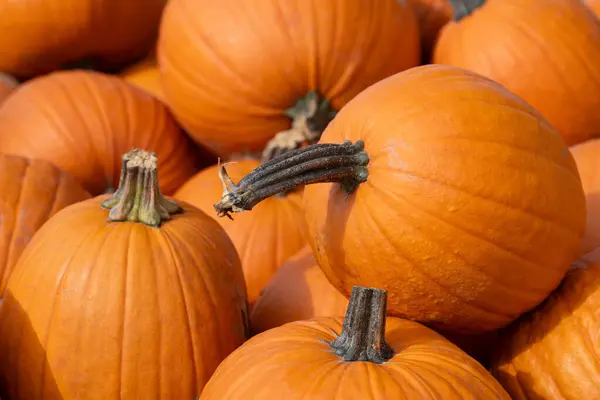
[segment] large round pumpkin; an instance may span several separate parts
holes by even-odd
[[[431,65],[412,69],[381,81],[360,94],[345,107],[328,127],[319,144],[292,151],[265,163],[230,188],[216,205],[219,215],[251,209],[261,198],[296,185],[304,185],[304,204],[310,244],[321,267],[330,281],[346,296],[355,284],[382,288],[390,293],[390,314],[418,320],[443,329],[474,333],[500,328],[540,303],[561,281],[571,261],[577,257],[586,217],[584,194],[573,157],[558,134],[543,117],[525,102],[498,84],[471,72],[448,66]]]
[[[155,58],[147,58],[133,65],[121,72],[123,79],[132,84],[146,91],[159,99],[159,100],[164,101],[164,96],[161,84],[159,71],[156,62]]]
[[[522,98],[543,114],[562,136],[569,146],[600,135],[600,42],[600,24],[595,16],[578,0],[490,0],[480,1],[452,0],[456,8],[462,6],[461,12],[455,12],[456,20],[446,25],[439,35],[433,61],[440,64],[448,64],[472,70],[498,82]]]
[[[193,153],[187,139],[180,130],[165,105],[151,95],[126,83],[122,79],[96,72],[80,71],[63,71],[37,78],[22,85],[0,108],[0,149],[5,153],[47,160],[78,178],[92,194],[101,194],[108,188],[114,188],[118,183],[122,154],[137,146],[157,152],[160,160],[161,176],[161,190],[170,195],[195,172]]]
[[[419,63],[419,40],[416,19],[404,1],[390,0],[371,0],[366,8],[363,0],[259,0],[244,4],[237,0],[171,0],[167,5],[161,26],[158,50],[159,62],[165,96],[175,115],[194,139],[206,145],[222,157],[245,151],[262,151],[266,143],[277,133],[290,128],[291,119],[295,120],[292,132],[317,138],[330,118],[331,110],[338,110],[353,97],[374,82]],[[298,107],[290,110],[298,102]]]
[[[155,155],[135,149],[124,157],[124,173],[118,190],[110,197],[102,196],[67,207],[50,219],[36,234],[23,253],[8,284],[7,293],[0,311],[0,384],[12,399],[181,399],[192,399],[197,396],[219,363],[246,339],[248,332],[248,314],[245,286],[238,256],[227,235],[214,220],[194,207],[164,198],[158,189]]]
[[[428,328],[415,322],[394,318],[385,318],[385,291],[358,287],[353,290],[345,318],[321,318],[287,324],[262,333],[252,338],[234,352],[220,365],[200,396],[200,400],[277,399],[299,400],[304,399],[396,399],[400,400],[427,399],[466,399],[479,400],[510,399],[498,382],[479,364],[445,339]]]
[[[600,320],[598,311],[600,307],[600,264],[596,263],[571,270],[559,290],[552,294],[536,312],[523,317],[509,330],[504,333],[504,342],[500,345],[497,358],[493,361],[492,368],[493,373],[515,400],[541,399],[554,400],[600,399],[600,367],[598,360],[600,353]]]
[[[0,73],[0,104],[15,90],[18,85],[18,81],[11,76],[4,73]]]
[[[252,308],[261,291],[281,264],[307,244],[305,236],[306,232],[302,203],[301,190],[277,197],[271,198],[255,208],[255,212],[237,215],[234,221],[216,217],[213,205],[215,199],[220,197],[223,192],[223,188],[216,165],[203,170],[189,180],[174,194],[175,198],[195,206],[218,220],[233,242],[241,259],[247,286],[249,303]],[[228,165],[228,169],[231,179],[236,181],[260,165],[258,160],[245,158]]]
[[[6,285],[14,267],[23,250],[37,230],[54,214],[69,205],[91,197],[71,175],[60,170],[45,161],[28,159],[20,157],[0,154],[0,222],[0,298],[3,297]]]
[[[155,40],[165,0],[144,0],[142,7],[138,0],[34,0],[24,1],[0,0],[0,8],[2,16],[0,20],[0,70],[21,77],[27,77],[52,71],[67,63],[86,57],[94,59],[101,64],[114,65],[134,60],[148,51]]]

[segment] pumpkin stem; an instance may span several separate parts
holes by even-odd
[[[322,133],[330,122],[335,116],[336,112],[331,106],[329,100],[320,96],[317,91],[311,91],[305,97],[298,99],[295,105],[285,111],[285,115],[292,119],[292,125],[290,129],[276,134],[274,138],[269,141],[262,154],[262,160],[267,161],[286,152],[297,148],[305,144],[312,144],[318,142]]]
[[[330,345],[334,352],[345,361],[367,361],[379,364],[386,362],[393,356],[393,350],[385,340],[386,311],[387,303],[387,291],[378,289],[353,286],[341,333]]]
[[[221,200],[213,206],[220,217],[226,216],[231,219],[230,213],[250,210],[258,203],[272,196],[307,184],[332,182],[340,184],[347,194],[351,194],[368,176],[367,166],[370,159],[364,149],[364,143],[360,140],[353,144],[349,141],[339,144],[313,144],[305,147],[292,150],[263,163],[235,184],[228,175],[224,165],[219,165],[219,175],[223,184],[224,191]]]
[[[155,227],[159,226],[162,221],[170,219],[171,215],[181,211],[181,207],[176,203],[165,198],[160,192],[158,180],[156,153],[135,149],[123,155],[120,181],[117,190],[101,204],[103,208],[110,210],[108,217],[108,222],[125,221],[138,222]]]
[[[454,21],[459,21],[468,16],[474,11],[479,8],[484,4],[486,0],[448,0],[453,10]]]

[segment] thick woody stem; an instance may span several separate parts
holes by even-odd
[[[385,340],[387,294],[384,290],[354,286],[351,295],[341,333],[330,345],[334,352],[345,361],[367,361],[379,364],[386,362],[393,356],[393,350]]]
[[[284,153],[305,145],[317,143],[328,124],[335,117],[336,112],[331,106],[328,100],[320,96],[317,91],[311,91],[303,98],[299,99],[295,105],[285,111],[285,115],[292,119],[292,127],[288,130],[277,133],[273,139],[267,144],[262,154],[262,160],[267,161]]]
[[[339,183],[348,194],[352,193],[368,176],[367,167],[369,160],[362,141],[358,141],[354,144],[348,141],[341,144],[315,144],[290,151],[263,163],[235,184],[228,175],[225,168],[226,164],[219,166],[219,174],[224,187],[224,191],[221,200],[213,206],[220,217],[226,216],[231,218],[230,213],[250,210],[258,203],[276,194],[309,184],[320,183]]]
[[[122,167],[119,185],[118,189],[111,196],[102,203],[103,208],[110,210],[108,218],[109,222],[124,221],[139,222],[150,226],[157,227],[164,221],[170,219],[172,214],[179,213],[182,209],[178,204],[165,198],[160,192],[158,181],[157,160],[156,153],[135,149],[122,156]]]
[[[454,21],[459,21],[464,18],[470,15],[474,11],[480,7],[484,4],[486,0],[448,0],[453,10]]]

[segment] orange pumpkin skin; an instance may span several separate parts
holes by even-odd
[[[306,246],[282,265],[264,288],[251,313],[251,326],[253,333],[259,333],[292,321],[306,320],[316,317],[333,317],[344,316],[348,303],[348,299],[336,290],[326,278],[317,263],[310,247]]]
[[[0,70],[22,78],[50,72],[69,62],[76,61],[83,57],[88,57],[108,66],[130,61],[140,57],[151,48],[157,34],[160,18],[165,4],[165,0],[145,0],[143,8],[138,1],[126,0],[66,0],[56,1],[38,0],[22,1],[0,0],[2,15],[0,22],[0,41],[0,47],[3,51],[0,60]]]
[[[362,0],[259,0],[252,3],[252,10],[240,5],[239,0],[171,0],[165,8],[158,45],[158,59],[166,98],[175,115],[192,137],[225,158],[232,153],[248,151],[262,151],[266,143],[278,132],[290,128],[290,121],[283,112],[313,89],[330,100],[334,108],[338,109],[366,87],[392,74],[419,64],[419,42],[416,18],[405,2],[394,0],[372,0],[366,9]],[[199,8],[203,12],[190,12]],[[360,41],[355,35],[360,31]]]
[[[0,104],[17,88],[18,84],[17,80],[11,76],[0,72]]]
[[[146,59],[124,70],[121,74],[124,80],[144,90],[164,102],[164,95],[160,80],[160,75],[155,59]]]
[[[163,103],[139,89],[127,84],[120,78],[95,72],[81,71],[63,71],[37,78],[22,85],[0,108],[0,148],[5,153],[46,160],[77,177],[91,194],[101,194],[109,187],[116,187],[119,177],[122,154],[136,147],[146,148],[157,153],[159,157],[161,191],[170,195],[194,173],[194,154],[186,138]]]
[[[598,0],[585,0],[584,3],[594,12],[596,16],[600,16],[600,1]]]
[[[213,219],[191,206],[182,205],[184,213],[175,215],[158,229],[131,222],[107,223],[108,212],[100,207],[105,195],[62,209],[41,228],[25,250],[11,278],[0,314],[0,352],[4,361],[0,364],[0,380],[10,398],[32,400],[54,398],[85,399],[157,398],[172,399],[194,399],[220,362],[245,340],[245,288],[238,257],[226,234]]]
[[[294,192],[282,197],[269,199],[256,207],[253,212],[236,215],[234,221],[216,217],[213,202],[221,196],[223,189],[219,178],[217,166],[211,166],[198,173],[187,182],[174,194],[175,198],[193,205],[216,219],[228,234],[235,246],[241,259],[248,292],[248,299],[251,309],[260,295],[261,291],[282,263],[306,245],[306,233],[302,202],[301,192]],[[259,161],[252,159],[243,159],[228,165],[228,173],[235,182],[259,165]]]
[[[451,20],[453,12],[448,0],[408,0],[415,13],[419,22],[421,41],[421,45],[423,53],[424,62],[428,62],[435,45],[439,32],[443,26]]]
[[[541,302],[561,281],[571,261],[576,258],[585,223],[585,199],[573,157],[560,137],[541,115],[519,98],[495,83],[476,74],[449,66],[428,65],[401,73],[373,85],[344,107],[322,135],[321,143],[338,143],[362,140],[369,158],[368,179],[349,196],[338,184],[306,185],[304,196],[309,242],[321,267],[332,284],[347,296],[354,285],[380,288],[389,292],[388,311],[391,315],[408,317],[445,330],[474,333],[498,329]]]
[[[3,189],[0,193],[0,260],[0,298],[3,297],[7,282],[20,255],[36,231],[52,216],[60,210],[71,204],[88,199],[90,196],[71,175],[59,170],[47,162],[39,160],[32,160],[20,157],[0,154],[0,185]]]
[[[534,0],[487,0],[481,7],[460,21],[448,23],[440,33],[433,59],[435,63],[452,65],[468,69],[488,77],[501,84],[536,108],[558,131],[568,145],[577,144],[600,134],[600,39],[600,23],[579,0],[556,0],[545,2]]]
[[[600,324],[600,264],[596,263],[582,268],[576,268],[570,271],[559,290],[552,294],[537,311],[522,318],[505,333],[504,342],[499,348],[499,353],[492,365],[492,371],[514,400],[536,399],[563,400],[595,399],[600,398],[600,365],[597,360],[600,353],[600,343],[598,335]]]
[[[396,353],[393,358],[382,365],[363,361],[345,362],[331,350],[328,344],[341,333],[341,318],[320,318],[309,321],[293,322],[262,333],[250,339],[233,353],[220,365],[200,396],[200,400],[226,400],[243,399],[254,400],[272,398],[324,400],[333,398],[346,399],[421,399],[438,398],[447,400],[460,399],[509,399],[507,394],[482,366],[435,332],[415,322],[394,318],[387,318],[386,340]]]

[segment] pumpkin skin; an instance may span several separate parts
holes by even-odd
[[[108,67],[137,59],[150,50],[155,41],[162,12],[165,4],[164,0],[144,0],[144,7],[140,7],[138,1],[126,0],[64,0],[56,1],[38,0],[22,1],[0,0],[2,19],[0,23],[0,47],[3,51],[0,60],[0,70],[22,78],[26,78],[56,70],[66,63],[76,61],[84,57],[92,59],[100,66],[104,64]]]
[[[301,191],[290,193],[283,197],[269,199],[255,208],[253,213],[245,213],[236,216],[234,221],[216,217],[213,205],[214,199],[221,196],[223,189],[219,178],[217,166],[211,166],[201,171],[184,184],[174,195],[175,198],[190,204],[212,216],[219,222],[234,243],[241,260],[247,287],[249,305],[253,307],[262,290],[282,263],[306,245],[306,229],[302,204]],[[229,165],[228,171],[235,182],[259,165],[259,161],[245,157]]]
[[[568,145],[575,145],[600,134],[600,25],[594,15],[578,0],[556,0],[545,2],[534,0],[487,0],[482,6],[460,21],[447,24],[440,33],[433,58],[434,63],[453,65],[471,70],[498,82],[522,98],[543,114],[558,131]]]
[[[436,42],[438,34],[442,27],[451,20],[453,15],[452,8],[447,0],[409,0],[409,3],[415,12],[419,23],[421,42],[423,63],[428,63]]]
[[[369,158],[368,179],[349,195],[338,184],[329,183],[305,186],[304,203],[310,245],[320,266],[332,284],[347,296],[354,285],[380,288],[389,292],[389,315],[408,317],[441,329],[466,333],[477,333],[501,328],[542,301],[561,281],[569,265],[577,256],[585,225],[585,198],[573,157],[558,134],[540,114],[522,100],[499,85],[474,73],[448,66],[432,65],[412,69],[379,82],[360,94],[341,111],[323,134],[321,143],[338,143],[362,140]]]
[[[6,390],[9,398],[36,399],[51,398],[88,399],[155,398],[176,399],[195,398],[222,359],[243,342],[247,334],[246,294],[239,259],[229,238],[214,220],[192,206],[181,204],[183,210],[155,229],[137,222],[107,222],[108,211],[100,207],[106,196],[101,196],[65,208],[49,220],[37,233],[23,253],[8,284],[7,295],[0,310],[0,352],[4,360],[0,365],[0,386]],[[30,282],[44,282],[34,286]]]
[[[504,342],[499,348],[498,355],[492,366],[492,371],[514,400],[537,399],[548,399],[575,400],[600,398],[600,366],[598,362],[600,351],[598,336],[600,324],[599,312],[600,306],[600,264],[596,263],[584,267],[571,270],[558,291],[554,292],[536,312],[524,316],[504,334]]]
[[[419,64],[419,42],[416,18],[403,0],[372,0],[366,9],[362,0],[259,0],[252,3],[252,10],[240,5],[239,0],[170,0],[166,7],[161,25],[158,47],[158,58],[165,97],[175,116],[192,138],[226,159],[233,153],[262,151],[266,143],[277,133],[290,128],[290,119],[284,115],[285,111],[312,90],[317,90],[338,110],[363,89],[383,78]],[[360,32],[360,40],[356,40],[356,32]],[[199,8],[203,12],[190,12]]]
[[[584,3],[593,11],[596,16],[599,16],[600,14],[600,1],[596,0],[585,0]]]
[[[135,147],[142,147],[157,152],[159,159],[161,190],[167,194],[171,194],[196,172],[194,154],[188,142],[164,104],[145,92],[126,83],[120,78],[96,72],[80,71],[61,71],[37,78],[24,84],[6,100],[0,110],[0,148],[5,153],[46,160],[76,177],[91,194],[97,195],[118,184],[121,162],[121,155]]]
[[[326,278],[317,263],[310,247],[306,246],[280,266],[272,278],[262,291],[251,312],[251,328],[254,334],[262,332],[293,321],[306,320],[316,317],[331,317],[344,316],[348,303],[348,299],[336,290]]]
[[[90,196],[72,176],[41,160],[32,160],[16,156],[0,154],[0,185],[3,189],[0,193],[0,260],[0,298],[3,297],[7,282],[20,255],[36,231],[52,216],[60,210],[74,203],[88,199]]]
[[[155,59],[146,59],[124,70],[121,74],[124,80],[144,90],[164,102],[164,95],[160,80],[160,75]]]
[[[0,72],[0,104],[17,88],[18,84],[17,80],[11,76]]]

